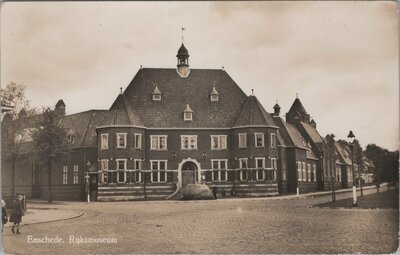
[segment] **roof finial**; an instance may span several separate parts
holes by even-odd
[[[276,100],[276,104],[278,104],[278,100]]]
[[[182,41],[182,45],[184,41],[184,36],[183,31],[185,31],[185,28],[183,27],[181,27],[182,33],[182,38],[181,36]]]
[[[298,98],[298,93],[296,93],[296,98]]]
[[[254,89],[251,90],[251,92],[252,90],[251,95],[254,96]]]
[[[122,87],[120,87],[120,94],[122,94]]]

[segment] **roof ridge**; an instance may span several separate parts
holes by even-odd
[[[90,124],[93,116],[93,112],[91,112],[89,120],[86,126],[85,133],[84,131],[82,142],[81,141],[81,146],[83,145],[86,139],[86,135],[88,131],[89,127]]]

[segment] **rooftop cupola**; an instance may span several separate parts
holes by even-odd
[[[183,43],[182,43],[181,47],[180,47],[176,56],[177,58],[177,70],[181,77],[186,77],[188,76],[190,71],[189,66],[189,55],[188,51],[184,45]]]
[[[66,112],[66,106],[63,100],[62,99],[58,100],[58,101],[55,106],[55,110],[57,114],[61,116],[65,116]]]
[[[274,110],[274,117],[278,117],[280,114],[280,109],[281,109],[278,103],[276,101],[276,103],[273,108]]]

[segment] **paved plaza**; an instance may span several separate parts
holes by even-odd
[[[56,210],[83,213],[81,217],[66,220],[22,226],[22,235],[13,235],[7,227],[3,236],[5,252],[11,254],[76,254],[179,253],[346,253],[391,253],[397,250],[398,242],[398,209],[369,209],[321,208],[312,206],[330,201],[330,194],[322,196],[297,198],[287,197],[241,199],[232,199],[205,201],[110,202],[94,203],[89,204],[74,202],[57,203],[53,205],[41,204],[29,204],[31,208],[52,208]],[[70,236],[76,240],[80,237],[85,238],[110,238],[111,243],[93,243],[93,239],[88,239],[87,243],[79,243],[70,242]],[[28,243],[28,238],[40,239],[44,237],[60,239],[64,243]],[[337,199],[351,198],[351,193],[337,194]],[[365,195],[375,193],[377,190],[366,190]]]

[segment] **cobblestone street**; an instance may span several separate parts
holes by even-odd
[[[325,195],[314,198],[288,199],[284,197],[252,199],[231,199],[212,201],[185,202],[179,201],[93,203],[59,203],[52,206],[61,209],[81,211],[84,215],[78,218],[55,222],[22,226],[22,235],[12,235],[9,228],[5,229],[4,240],[5,253],[18,254],[101,254],[138,253],[356,253],[390,253],[397,250],[398,210],[394,209],[345,209],[313,208],[309,206],[329,201],[330,195]],[[86,237],[117,238],[118,243],[107,244],[85,243],[77,244],[69,242],[69,235]],[[50,238],[59,237],[63,238],[64,243],[50,244],[28,244],[26,237],[30,235],[36,238],[46,236]],[[337,199],[350,197],[352,193],[338,194]],[[376,190],[368,190],[365,194],[374,193]],[[52,207],[42,203],[39,207]]]

